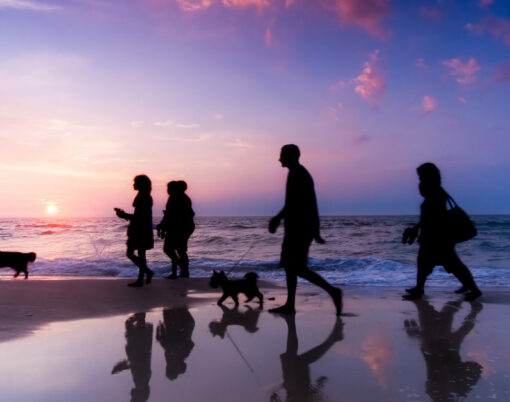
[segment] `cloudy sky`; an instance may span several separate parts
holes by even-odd
[[[110,216],[113,206],[131,208],[133,175],[144,173],[153,179],[156,215],[166,202],[165,183],[172,179],[186,179],[198,215],[270,215],[282,205],[286,172],[277,161],[282,144],[297,143],[302,151],[302,161],[315,178],[321,214],[381,214],[418,213],[419,200],[415,167],[430,160],[442,169],[445,187],[469,213],[510,213],[510,6],[506,0],[64,0],[0,0],[0,216],[42,216],[50,212],[65,216]]]

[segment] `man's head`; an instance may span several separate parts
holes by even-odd
[[[291,168],[289,167],[295,166],[299,163],[300,151],[297,145],[291,144],[287,144],[282,147],[281,150],[279,162],[280,160],[282,167],[286,167]]]

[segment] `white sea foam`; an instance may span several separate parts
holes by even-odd
[[[135,277],[138,269],[125,257],[126,222],[113,218],[70,219],[55,221],[40,219],[0,219],[1,251],[35,251],[38,255],[37,260],[30,268],[31,276]],[[309,266],[331,281],[338,284],[396,286],[409,286],[415,282],[417,245],[409,246],[400,244],[400,237],[403,229],[416,221],[418,217],[406,216],[375,217],[322,217],[322,234],[328,242],[324,245],[311,245]],[[281,228],[275,236],[267,232],[267,218],[216,218],[196,218],[197,228],[189,243],[192,276],[208,277],[214,269],[228,271],[237,266],[232,274],[241,276],[248,271],[256,271],[262,278],[284,279],[284,271],[278,267],[282,237]],[[479,234],[476,238],[458,246],[458,253],[471,269],[480,286],[510,286],[510,216],[481,216],[474,218]],[[170,268],[170,260],[162,251],[162,240],[156,239],[154,249],[147,253],[149,267],[159,276],[165,276]],[[437,266],[428,283],[439,286],[456,286],[456,279]],[[13,275],[9,269],[0,270],[2,276]]]

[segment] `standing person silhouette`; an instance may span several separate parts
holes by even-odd
[[[134,214],[127,214],[124,210],[117,208],[114,209],[118,217],[129,221],[127,232],[127,250],[126,255],[139,269],[138,279],[134,282],[127,285],[134,287],[142,287],[144,275],[146,275],[146,283],[150,284],[154,272],[147,267],[146,256],[146,251],[153,248],[154,244],[152,222],[152,209],[153,201],[151,195],[151,180],[145,175],[139,175],[134,178],[133,189],[139,191],[133,202]],[[137,255],[134,254],[136,249]]]
[[[192,203],[190,198],[184,193],[187,189],[187,185],[185,181],[170,181],[167,186],[167,191],[169,196],[164,213],[164,217],[157,227],[158,236],[165,239],[164,244],[164,251],[170,258],[172,262],[172,273],[165,278],[170,279],[177,279],[177,266],[180,266],[181,270],[179,277],[184,278],[189,278],[189,258],[187,252],[189,238],[194,231],[195,227],[193,219],[195,214],[192,208]]]
[[[416,287],[406,290],[407,294],[402,297],[407,300],[420,299],[424,292],[424,286],[427,278],[432,272],[435,266],[442,265],[448,273],[452,273],[463,285],[456,293],[466,293],[465,300],[470,301],[474,300],[482,294],[477,286],[469,269],[460,259],[455,250],[455,244],[448,236],[446,213],[448,195],[442,187],[440,170],[431,162],[420,165],[416,170],[419,177],[419,192],[424,198],[421,208],[421,214],[419,223],[405,231],[402,239],[403,243],[413,243],[417,236],[420,247],[417,258],[417,274]]]
[[[284,220],[285,233],[282,246],[280,266],[284,268],[286,273],[287,293],[287,299],[286,304],[268,311],[275,313],[290,314],[295,314],[295,299],[298,276],[303,278],[325,290],[332,298],[336,308],[337,317],[342,313],[342,293],[340,289],[331,285],[318,274],[310,270],[307,266],[308,253],[311,243],[314,239],[321,244],[325,242],[320,235],[320,225],[313,179],[307,170],[299,163],[300,151],[296,145],[289,144],[282,147],[279,160],[282,166],[289,169],[286,187],[285,205],[279,213],[269,221],[269,232],[274,234],[282,219]]]

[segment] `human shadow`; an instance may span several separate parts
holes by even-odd
[[[112,370],[112,374],[116,374],[125,370],[130,369],[133,379],[134,387],[131,391],[131,402],[144,402],[148,400],[150,395],[151,360],[153,329],[153,325],[145,321],[146,313],[136,313],[128,318],[125,323],[126,333],[125,331],[126,343],[125,347],[127,359],[121,361],[115,364]]]
[[[252,333],[257,332],[259,328],[257,326],[260,314],[262,312],[262,308],[254,309],[247,305],[245,310],[241,312],[237,306],[230,309],[222,305],[219,305],[223,312],[221,320],[214,320],[209,323],[209,327],[210,331],[213,336],[218,336],[224,339],[228,327],[235,325],[243,327],[247,332]]]
[[[271,395],[270,402],[281,402],[282,400],[278,392],[282,387],[286,393],[286,401],[301,402],[306,402],[323,400],[322,389],[328,380],[326,376],[318,377],[314,385],[312,384],[309,366],[322,358],[335,343],[343,340],[343,321],[338,317],[329,335],[322,343],[302,354],[298,354],[298,339],[294,315],[285,314],[281,316],[284,318],[287,325],[287,344],[285,353],[280,355],[283,381],[279,389],[274,391]]]
[[[427,368],[427,380],[425,386],[426,393],[436,402],[454,401],[467,397],[481,377],[483,367],[476,361],[462,361],[460,354],[460,347],[466,336],[473,330],[477,316],[483,308],[482,304],[476,301],[470,303],[471,310],[457,330],[453,330],[452,326],[455,314],[459,311],[462,301],[447,302],[439,312],[426,300],[421,299],[413,301],[418,311],[419,324],[414,320],[405,320],[404,324],[408,335],[421,340],[421,349]]]
[[[185,360],[187,359],[194,347],[194,343],[191,339],[195,325],[195,321],[189,311],[187,307],[176,307],[178,308],[166,309],[163,312],[163,321],[158,324],[156,334],[156,338],[165,351],[166,369],[166,375],[169,380],[173,380],[177,379],[179,375],[184,374],[187,368]]]

